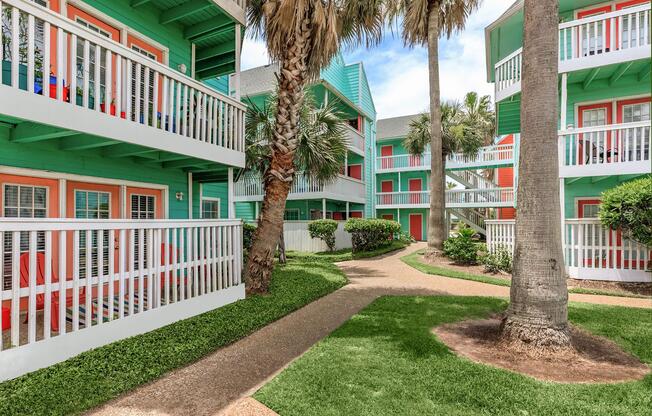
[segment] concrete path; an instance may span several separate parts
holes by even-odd
[[[459,295],[509,297],[509,288],[470,281],[428,275],[414,269],[400,261],[401,257],[424,247],[422,243],[380,258],[344,262],[339,265],[350,279],[350,284],[316,301],[233,344],[219,350],[194,364],[172,372],[149,384],[141,387],[89,413],[103,416],[116,415],[215,415],[219,414],[240,415],[266,414],[256,401],[246,398],[318,342],[379,296],[387,294],[416,295],[450,294]],[[571,294],[570,301],[652,308],[652,300],[618,297]]]

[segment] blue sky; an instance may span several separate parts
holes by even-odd
[[[381,44],[371,49],[360,48],[343,51],[346,63],[362,61],[369,80],[379,119],[421,112],[428,109],[428,73],[426,48],[421,47],[405,48],[398,34],[387,33]],[[486,82],[484,35],[484,28],[506,10],[513,0],[484,0],[482,6],[468,20],[466,30],[448,40],[444,39],[440,40],[440,82],[442,99],[461,99],[466,92],[471,91],[493,95],[493,85]],[[246,69],[267,64],[269,60],[263,42],[246,39],[243,47],[242,60],[242,68]]]

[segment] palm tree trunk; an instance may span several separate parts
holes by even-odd
[[[431,12],[428,18],[428,48],[430,99],[431,144],[430,208],[429,212],[427,256],[436,255],[443,249],[443,243],[446,237],[444,222],[445,208],[445,176],[441,177],[444,167],[442,153],[442,139],[440,97],[438,53],[439,26],[437,13]]]
[[[253,237],[253,242],[245,272],[245,282],[248,294],[267,293],[274,264],[274,254],[282,229],[286,201],[294,175],[294,156],[298,143],[297,132],[300,108],[303,100],[303,90],[306,83],[306,55],[308,48],[310,29],[310,19],[305,19],[282,60],[280,64],[277,110],[270,167],[264,175],[265,193],[257,229]]]
[[[510,294],[510,304],[502,324],[503,339],[513,344],[537,352],[570,348],[570,336],[567,321],[567,306],[568,296],[561,242],[560,207],[557,148],[558,84],[558,0],[525,0],[524,13],[523,70],[521,113],[521,138],[519,167],[518,202],[516,221],[513,277]]]

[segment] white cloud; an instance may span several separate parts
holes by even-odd
[[[246,36],[243,43],[241,58],[241,69],[244,70],[268,64],[270,60],[265,43],[259,40],[254,40]]]

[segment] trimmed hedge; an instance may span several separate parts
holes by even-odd
[[[318,238],[324,241],[331,252],[334,250],[335,244],[335,233],[339,224],[334,220],[330,219],[314,220],[308,226],[308,230],[311,238]]]
[[[371,251],[383,246],[388,245],[393,240],[395,235],[399,233],[401,228],[398,222],[390,220],[370,218],[371,219],[350,218],[346,223],[344,229],[352,235],[352,250],[354,253],[364,251]]]

